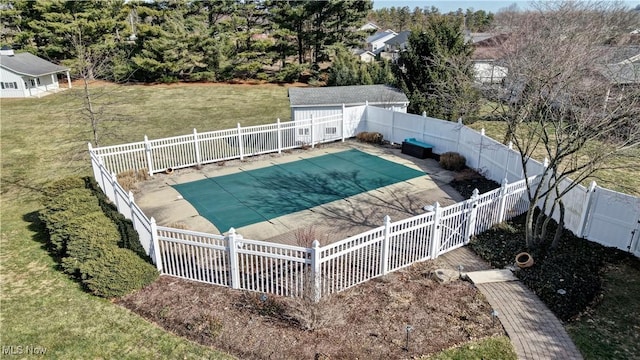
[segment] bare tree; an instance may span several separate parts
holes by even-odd
[[[113,135],[113,131],[103,123],[127,120],[127,117],[109,110],[114,103],[112,93],[103,87],[98,88],[91,85],[98,79],[109,78],[114,60],[118,55],[116,46],[90,46],[85,40],[80,26],[75,32],[68,35],[75,52],[76,56],[72,61],[72,67],[75,76],[81,80],[83,88],[80,94],[83,104],[80,110],[81,117],[87,121],[91,128],[91,139],[94,146],[99,146],[102,137]]]
[[[527,165],[530,158],[541,152],[549,161],[542,174],[533,181],[527,181],[530,206],[527,215],[526,239],[528,248],[536,247],[545,239],[549,222],[543,215],[558,212],[558,225],[552,246],[557,246],[564,224],[564,209],[563,197],[573,188],[599,170],[610,168],[613,155],[624,153],[640,144],[640,124],[637,119],[640,107],[639,86],[620,87],[621,67],[625,77],[634,76],[637,84],[639,67],[632,64],[611,64],[615,49],[604,45],[607,41],[637,24],[637,15],[615,3],[606,1],[594,2],[561,1],[537,3],[536,10],[523,13],[509,13],[511,22],[502,25],[509,33],[509,39],[502,44],[503,60],[509,72],[506,79],[500,115],[507,124],[506,140],[511,140],[519,151],[526,179],[533,175]],[[540,216],[533,215],[537,206],[541,209]]]

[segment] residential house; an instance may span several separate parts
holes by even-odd
[[[377,56],[373,53],[367,50],[359,49],[354,49],[353,51],[354,55],[358,56],[361,62],[370,63],[375,61]]]
[[[408,46],[408,41],[411,31],[402,31],[392,38],[386,41],[385,44],[384,52],[381,53],[381,58],[396,62],[398,58],[400,52],[404,51]]]
[[[65,73],[69,89],[71,85],[69,73],[70,69],[62,66],[57,65],[29,53],[16,53],[11,49],[5,46],[0,51],[0,98],[40,97],[60,90],[58,79],[58,74]]]
[[[370,36],[366,40],[367,50],[377,55],[384,51],[386,41],[389,40],[398,35],[395,31],[389,29],[382,32],[379,32]]]
[[[608,48],[606,59],[608,61],[597,69],[598,74],[608,81],[609,85],[604,103],[609,103],[620,99],[624,96],[625,92],[632,91],[637,91],[640,87],[640,46],[616,46]]]
[[[505,34],[475,33],[468,33],[464,38],[473,44],[474,50],[472,57],[474,68],[476,82],[480,84],[494,84],[501,83],[503,79],[507,76],[508,70],[505,66],[502,66],[500,60],[502,56],[502,50],[500,45],[509,37]]]
[[[379,29],[379,27],[375,24],[371,22],[368,22],[362,26],[357,30],[360,31],[378,31]]]

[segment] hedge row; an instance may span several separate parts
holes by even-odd
[[[118,213],[91,178],[65,178],[52,184],[45,189],[46,197],[44,201],[45,208],[40,212],[40,218],[45,225],[48,232],[51,252],[60,260],[61,268],[64,272],[77,279],[93,294],[105,297],[114,297],[121,296],[140,288],[154,281],[159,275],[141,246],[137,235],[131,223]]]

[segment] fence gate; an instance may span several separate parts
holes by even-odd
[[[629,251],[640,257],[640,198],[597,187],[593,196],[584,235],[587,239],[598,242],[606,246],[615,247],[624,251]]]

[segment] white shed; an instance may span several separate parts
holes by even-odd
[[[355,85],[353,86],[319,87],[298,88],[294,87],[289,89],[289,95],[292,121],[306,124],[310,119],[330,121],[335,118],[338,123],[343,117],[343,107],[347,108],[368,105],[387,109],[399,112],[406,113],[409,101],[406,95],[399,89],[386,85]],[[326,128],[318,129],[308,129],[307,125],[296,130],[296,140],[303,142],[308,142],[306,137],[312,137],[317,140],[319,136],[325,138],[342,138],[342,127],[337,124],[326,123]],[[315,130],[315,135],[309,134]],[[346,136],[354,136],[349,134],[344,134]]]
[[[63,67],[52,63],[29,53],[22,53],[14,54],[13,50],[3,47],[0,51],[0,98],[14,98],[40,96],[59,90],[60,88],[58,81],[57,74],[62,73],[66,73],[68,87],[71,87],[69,72],[69,68]]]

